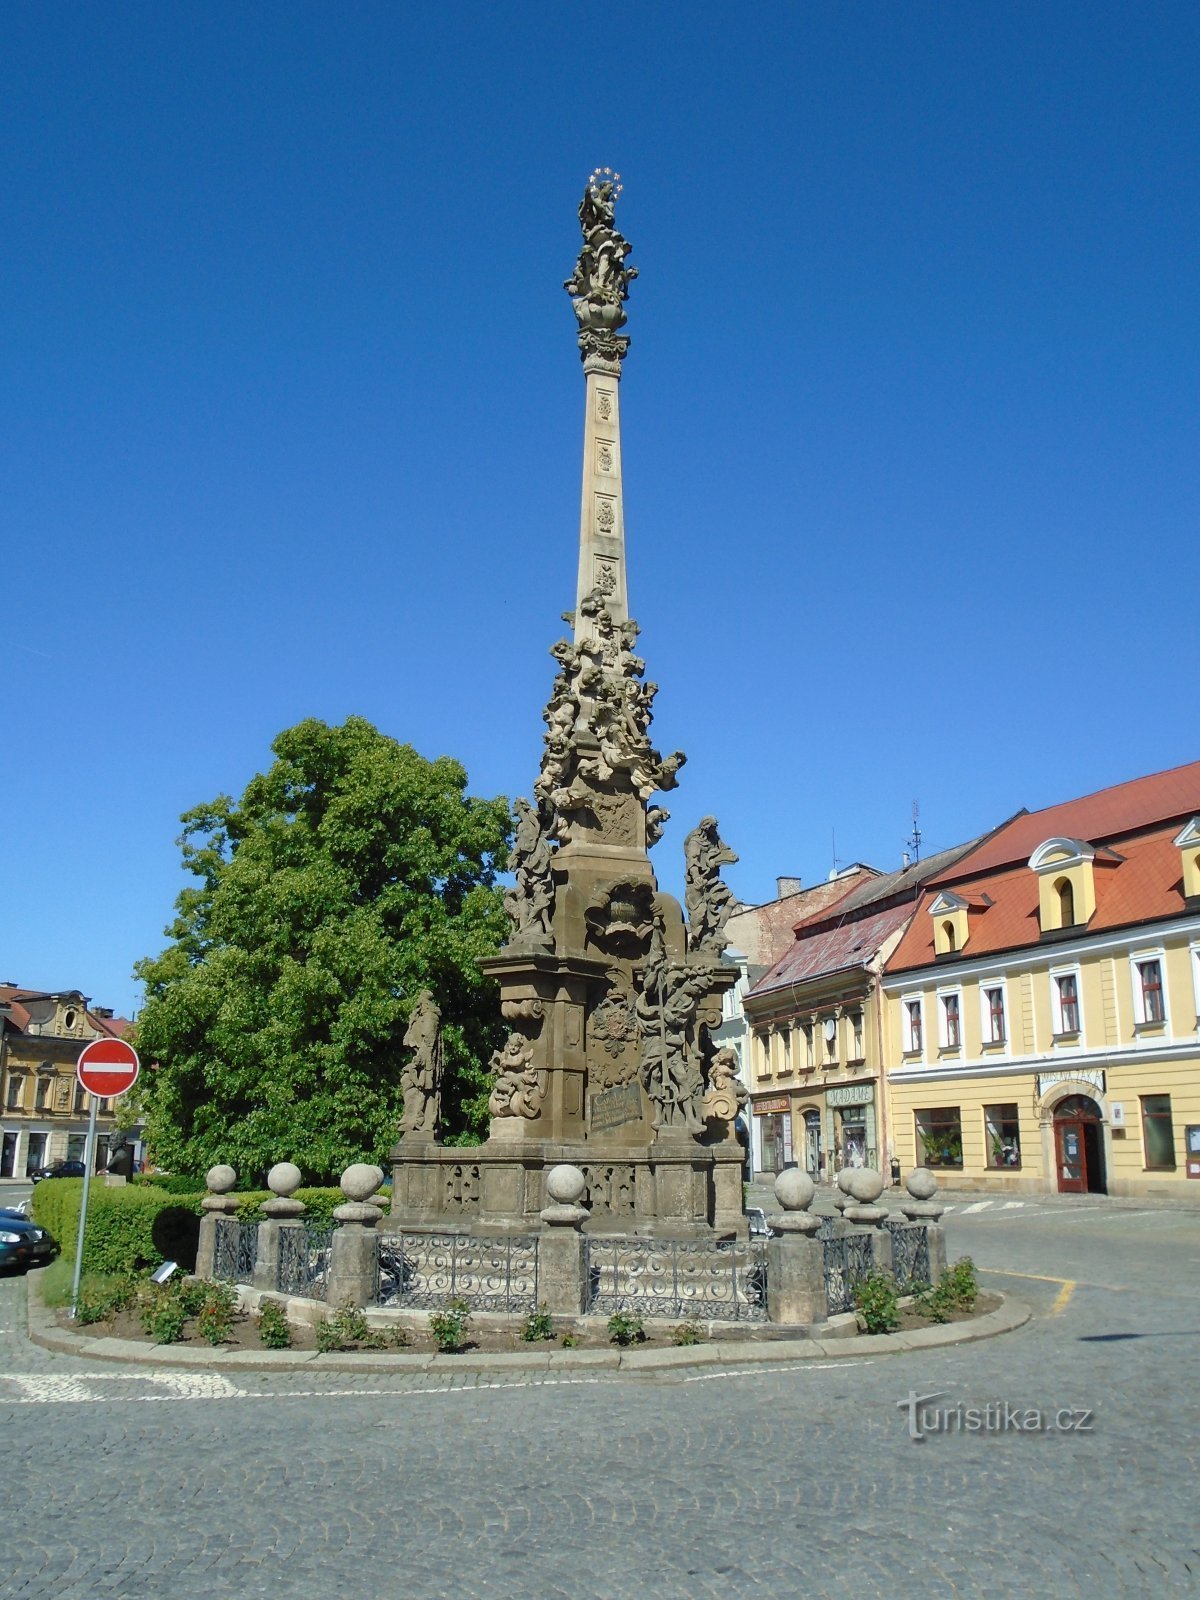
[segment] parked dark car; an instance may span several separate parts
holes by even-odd
[[[84,1177],[86,1171],[84,1163],[76,1160],[59,1160],[48,1165],[33,1170],[29,1176],[34,1184],[44,1179],[66,1177]]]
[[[16,1210],[0,1208],[0,1270],[14,1270],[22,1273],[32,1266],[46,1266],[58,1256],[60,1247],[50,1232]]]
[[[754,1207],[746,1207],[749,1235],[751,1239],[767,1239],[775,1237],[775,1231],[770,1226],[765,1212],[762,1208]]]

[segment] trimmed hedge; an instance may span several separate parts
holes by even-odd
[[[166,1259],[175,1259],[192,1269],[203,1193],[173,1193],[152,1184],[105,1185],[101,1180],[91,1182],[83,1262],[84,1272],[107,1275],[126,1275],[152,1270]],[[83,1179],[46,1179],[33,1188],[33,1212],[36,1221],[49,1230],[59,1242],[63,1258],[74,1261]],[[346,1199],[339,1189],[300,1189],[295,1196],[306,1204],[306,1215],[317,1221],[329,1221],[334,1207]],[[239,1195],[238,1218],[249,1221],[262,1220],[261,1203],[271,1196],[267,1190]]]

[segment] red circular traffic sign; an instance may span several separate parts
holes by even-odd
[[[136,1051],[122,1039],[108,1037],[92,1041],[83,1048],[77,1061],[77,1078],[85,1090],[99,1097],[112,1097],[122,1094],[132,1087],[138,1076],[139,1060]]]

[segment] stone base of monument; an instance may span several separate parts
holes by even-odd
[[[689,1136],[670,1135],[649,1145],[544,1142],[493,1138],[479,1147],[450,1147],[426,1143],[413,1147],[402,1141],[392,1153],[392,1207],[380,1226],[385,1233],[411,1226],[469,1232],[535,1232],[545,1200],[545,1173],[559,1164],[578,1166],[586,1179],[584,1232],[659,1237],[745,1237],[747,1225],[742,1206],[742,1161],[740,1148],[733,1140],[706,1147]]]

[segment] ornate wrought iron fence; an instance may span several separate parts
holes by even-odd
[[[893,1271],[898,1285],[904,1292],[910,1292],[919,1285],[927,1285],[930,1280],[930,1264],[928,1234],[925,1226],[889,1218],[884,1224],[891,1236],[893,1252]]]
[[[823,1240],[823,1258],[826,1298],[830,1314],[852,1310],[854,1290],[859,1281],[870,1273],[874,1261],[871,1236],[867,1233],[852,1233],[841,1237],[828,1237]]]
[[[585,1266],[589,1289],[589,1310],[598,1314],[622,1312],[655,1317],[693,1317],[708,1320],[767,1321],[767,1257],[763,1241],[691,1241],[585,1238]]]
[[[329,1270],[333,1229],[332,1224],[314,1222],[294,1227],[281,1227],[279,1233],[278,1272],[278,1287],[281,1292],[311,1298],[323,1298]]]
[[[507,1235],[483,1239],[450,1233],[407,1233],[378,1235],[375,1304],[401,1308],[436,1309],[458,1298],[477,1311],[528,1312],[538,1310],[538,1238],[533,1235]]]
[[[240,1221],[232,1217],[217,1217],[215,1227],[213,1269],[213,1279],[224,1281],[250,1283],[253,1277],[256,1263],[258,1231],[257,1224]]]

